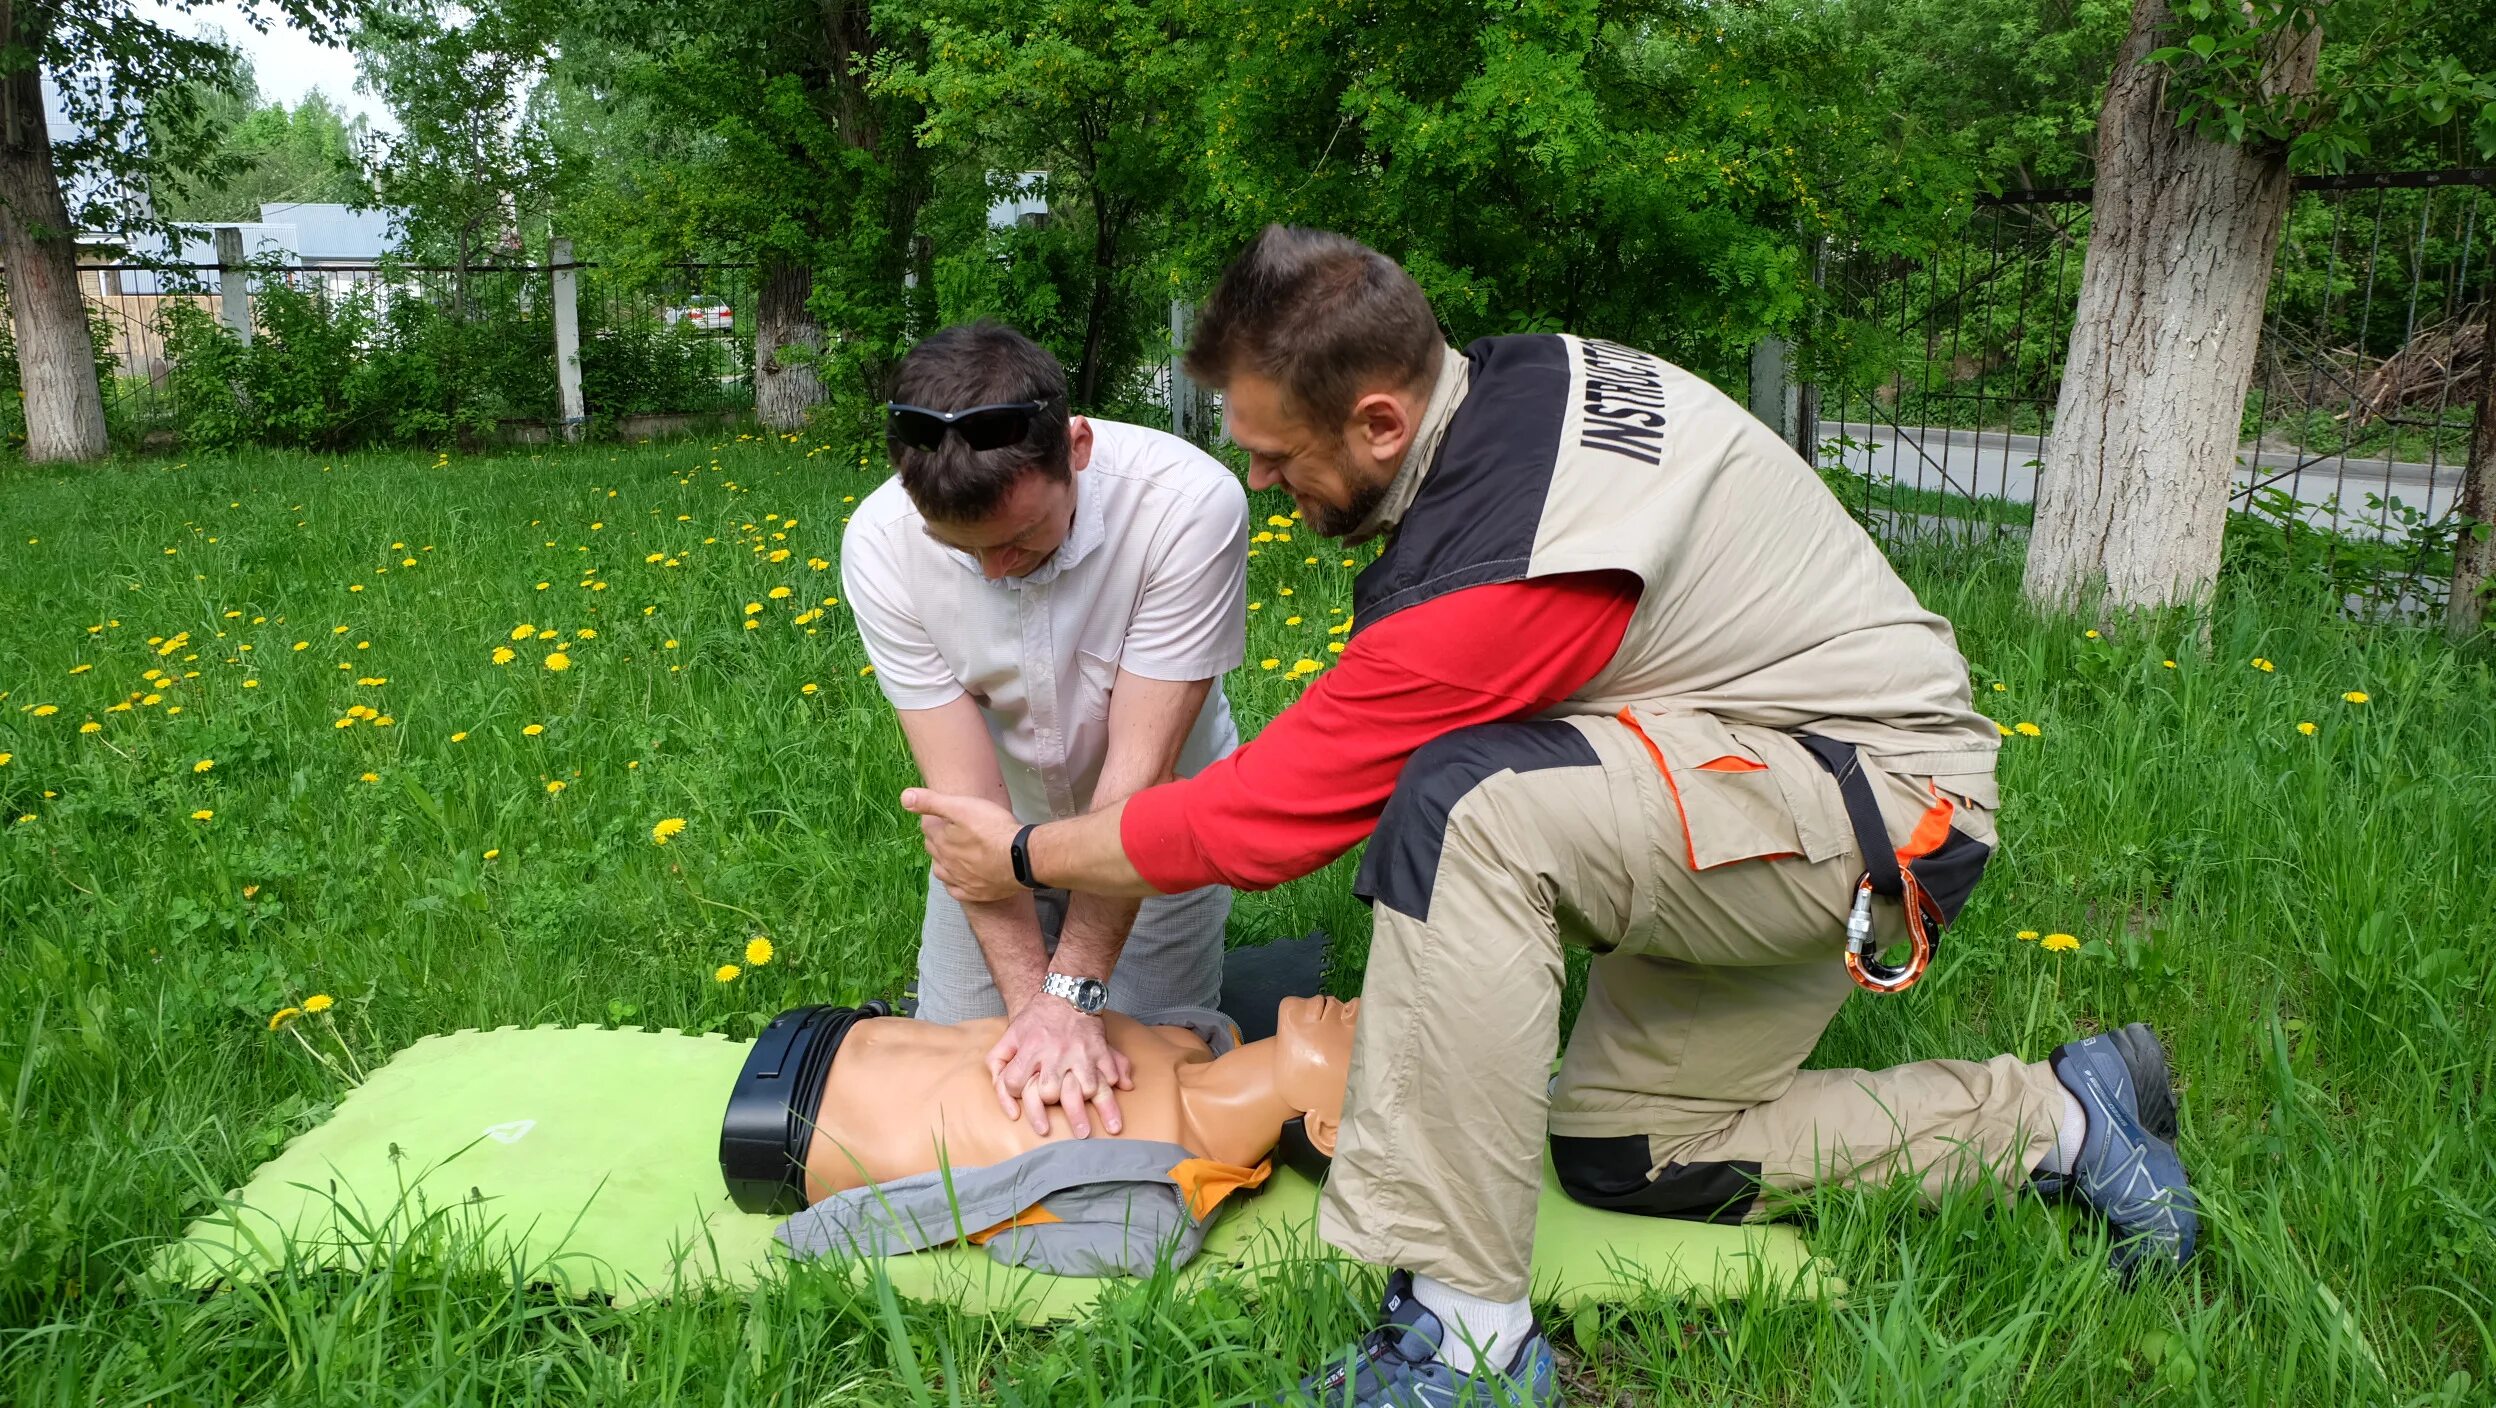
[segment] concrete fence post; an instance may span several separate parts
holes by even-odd
[[[573,247],[570,239],[552,239],[549,248],[562,436],[568,443],[580,441],[585,421],[585,403],[582,383],[577,305],[577,273],[573,258]]]
[[[1199,389],[1182,369],[1181,362],[1193,324],[1195,311],[1193,305],[1181,300],[1173,299],[1170,306],[1169,399],[1172,433],[1191,441],[1201,441],[1202,400]]]
[[[252,323],[247,289],[248,273],[245,261],[241,228],[234,226],[221,226],[214,231],[214,246],[219,271],[218,292],[221,320],[246,347],[252,341]]]
[[[1784,339],[1771,337],[1756,343],[1751,353],[1748,409],[1789,445],[1798,444],[1798,411],[1799,389],[1792,377],[1792,345]]]

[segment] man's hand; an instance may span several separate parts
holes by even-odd
[[[1040,993],[1017,1013],[986,1059],[1001,1106],[1008,1119],[1027,1118],[1037,1135],[1050,1133],[1048,1108],[1057,1104],[1075,1138],[1089,1138],[1091,1131],[1086,1102],[1097,1106],[1107,1135],[1120,1134],[1124,1121],[1113,1091],[1132,1088],[1132,1067],[1127,1057],[1108,1044],[1104,1022],[1096,1015],[1086,1015],[1061,998]]]
[[[942,794],[926,788],[909,788],[900,795],[903,807],[921,817],[923,839],[938,879],[955,899],[967,903],[992,903],[1010,898],[1024,891],[1012,873],[1010,845],[1020,824],[1010,810],[985,798]]]

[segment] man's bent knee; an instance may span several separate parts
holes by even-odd
[[[1586,1206],[1647,1216],[1730,1224],[1743,1221],[1756,1201],[1761,1167],[1756,1161],[1714,1161],[1650,1166],[1650,1143],[1646,1136],[1576,1137],[1553,1134],[1549,1139],[1556,1178],[1566,1195]]]
[[[1451,815],[1462,801],[1494,776],[1564,767],[1600,766],[1599,756],[1579,729],[1555,719],[1481,725],[1452,731],[1424,745],[1411,756],[1371,838],[1355,882],[1355,894],[1425,922]]]

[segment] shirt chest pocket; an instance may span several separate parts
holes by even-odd
[[[1684,861],[1697,871],[1742,861],[1798,856],[1815,861],[1842,853],[1848,844],[1841,803],[1826,775],[1794,739],[1772,730],[1729,725],[1706,712],[1623,709],[1619,721],[1640,737],[1661,774],[1684,836]]]
[[[1075,653],[1074,706],[1077,719],[1105,721],[1108,715],[1109,703],[1119,669],[1118,659],[1114,656],[1105,657],[1080,648]]]

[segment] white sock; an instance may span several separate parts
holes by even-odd
[[[1472,1373],[1485,1359],[1494,1368],[1503,1367],[1526,1337],[1532,1323],[1531,1306],[1525,1298],[1505,1303],[1470,1295],[1427,1275],[1414,1276],[1414,1297],[1440,1320],[1444,1331],[1437,1358],[1461,1375]]]
[[[2054,1175],[2069,1175],[2074,1169],[2081,1150],[2087,1127],[2086,1109],[2067,1089],[2062,1092],[2064,1106],[2055,1142],[2038,1163],[2036,1171]]]

